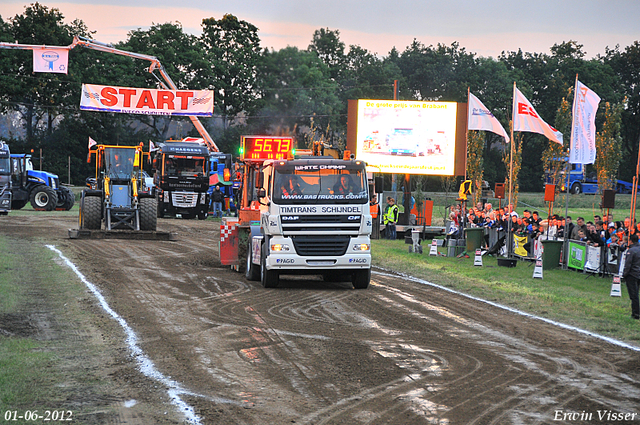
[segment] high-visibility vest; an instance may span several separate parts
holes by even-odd
[[[394,204],[394,205],[390,206],[385,214],[383,218],[384,222],[384,224],[394,224],[397,222],[398,218],[398,214],[399,210],[398,206]]]

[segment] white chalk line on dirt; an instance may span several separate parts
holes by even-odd
[[[614,345],[634,351],[640,352],[640,347],[634,346],[618,340],[582,329],[555,321],[506,306],[490,301],[460,292],[454,290],[431,282],[402,273],[392,274],[372,270],[373,273],[388,277],[401,276],[406,279],[419,283],[437,288],[472,300],[480,302],[520,315],[537,320],[565,329],[569,330],[598,339],[602,340]]]
[[[114,319],[119,323],[126,333],[126,341],[132,355],[135,359],[141,373],[165,386],[172,403],[175,405],[180,413],[185,415],[188,422],[195,424],[202,424],[200,417],[195,414],[194,408],[181,399],[180,395],[184,395],[203,398],[214,402],[232,404],[241,404],[230,400],[218,398],[213,398],[195,393],[185,389],[177,382],[163,375],[155,366],[153,362],[143,351],[138,345],[138,338],[134,331],[122,317],[110,307],[100,290],[86,278],[72,262],[64,256],[62,252],[52,245],[45,246],[56,253],[60,258],[79,278],[93,294],[97,299],[104,310]]]

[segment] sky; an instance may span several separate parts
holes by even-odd
[[[521,49],[525,52],[548,53],[553,45],[572,40],[582,45],[588,59],[604,53],[606,47],[613,48],[619,44],[622,50],[640,38],[640,0],[540,0],[536,1],[506,0],[366,0],[191,0],[182,4],[174,0],[90,0],[65,2],[40,0],[47,8],[58,8],[67,23],[79,18],[95,32],[94,38],[100,42],[111,43],[127,40],[128,31],[148,28],[153,24],[179,21],[185,32],[200,36],[202,18],[221,19],[227,12],[258,27],[261,46],[277,50],[289,46],[308,48],[315,30],[322,28],[339,31],[341,40],[346,46],[357,45],[384,58],[394,47],[401,52],[415,40],[427,45],[458,43],[469,52],[485,57],[497,58],[501,53]],[[0,15],[5,20],[23,12],[29,3],[0,0]]]

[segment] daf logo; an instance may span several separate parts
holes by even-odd
[[[357,216],[351,215],[353,216],[348,216],[348,220],[351,221],[360,219],[359,218],[359,216]]]
[[[299,219],[299,216],[282,216],[282,220],[285,221],[294,221]]]

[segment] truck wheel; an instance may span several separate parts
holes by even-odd
[[[33,208],[37,210],[43,210],[50,211],[54,210],[57,204],[58,200],[57,194],[52,188],[48,186],[40,185],[32,190],[30,198],[30,202]]]
[[[358,270],[353,273],[352,283],[355,289],[367,289],[369,285],[370,281],[371,273],[371,269],[364,270]]]
[[[250,281],[259,281],[261,278],[261,274],[260,265],[257,265],[252,262],[252,243],[250,239],[247,249],[246,264],[245,277]]]
[[[198,213],[198,219],[200,220],[204,220],[208,218],[208,212],[204,211],[200,211],[202,212]]]
[[[157,226],[157,217],[156,215],[157,211],[156,202],[155,198],[139,198],[139,206],[140,230],[155,231]]]
[[[571,188],[570,192],[573,194],[579,194],[582,192],[582,188],[580,183],[576,182],[571,187]]]
[[[102,202],[101,197],[95,196],[84,196],[81,202],[79,215],[80,227],[82,229],[98,230],[101,228],[102,216]]]
[[[156,213],[157,218],[164,218],[164,208],[163,203],[158,201],[156,197],[157,209],[157,215]]]
[[[274,288],[278,286],[279,280],[279,272],[275,270],[267,270],[266,265],[266,251],[267,247],[264,243],[261,252],[261,281],[264,288]]]

